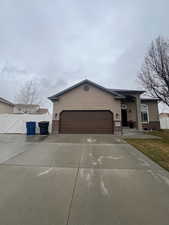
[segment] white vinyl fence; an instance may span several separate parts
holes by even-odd
[[[160,123],[161,129],[169,129],[169,117],[162,117],[164,118],[160,118]]]
[[[26,114],[0,114],[0,133],[12,133],[25,134],[26,132],[26,122],[33,121],[37,122],[36,127],[36,133],[40,133],[39,132],[38,122],[43,121],[49,121],[50,123],[49,128],[49,132],[51,132],[51,129],[52,115],[44,114],[40,115]]]

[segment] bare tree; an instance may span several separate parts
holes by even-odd
[[[16,95],[16,99],[17,103],[26,104],[40,104],[41,100],[40,102],[40,97],[39,92],[35,83],[31,80],[32,81],[27,81],[25,84],[20,90],[17,96]]]
[[[159,37],[154,41],[153,41],[144,60],[144,64],[142,66],[140,74],[138,76],[139,80],[150,96],[158,98],[168,106],[169,106],[169,40],[166,40],[161,37]]]

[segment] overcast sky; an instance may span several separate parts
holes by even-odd
[[[34,79],[39,85],[39,89],[43,98],[56,93],[56,92],[85,78],[87,78],[106,86],[114,88],[140,88],[136,80],[137,75],[144,58],[145,53],[152,40],[160,35],[169,38],[169,28],[168,24],[169,18],[169,0],[109,0],[50,0],[0,0],[0,96],[13,101],[18,89],[23,85],[26,80]]]

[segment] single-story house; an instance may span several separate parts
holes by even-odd
[[[13,113],[20,114],[47,114],[49,113],[47,108],[40,108],[40,105],[36,104],[15,104],[14,107]]]
[[[169,118],[169,113],[160,113],[160,118]]]
[[[7,100],[1,97],[0,98],[0,114],[8,114],[13,113],[13,110],[14,104]]]
[[[53,133],[99,133],[108,134],[106,133],[118,134],[122,132],[123,127],[127,127],[136,128],[139,130],[146,129],[160,129],[159,115],[158,110],[158,99],[141,99],[140,95],[144,93],[144,91],[140,90],[108,89],[89,80],[84,80],[48,98],[53,102]]]
[[[19,113],[24,114],[28,114],[26,113],[31,114],[35,113],[39,110],[40,106],[37,104],[15,104],[14,111],[12,112],[19,114]]]

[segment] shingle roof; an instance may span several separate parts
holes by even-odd
[[[161,99],[157,98],[153,98],[141,97],[141,101],[159,101]]]
[[[0,102],[5,103],[3,104],[7,104],[13,106],[14,106],[14,104],[7,100],[1,97],[0,98]]]
[[[108,90],[112,91],[124,94],[125,93],[141,93],[139,94],[146,92],[142,90],[138,90],[126,89],[110,89]]]
[[[60,96],[73,89],[80,86],[80,85],[85,84],[91,84],[91,85],[96,87],[108,93],[113,95],[115,98],[119,99],[123,99],[125,98],[125,94],[128,93],[132,93],[130,94],[135,93],[144,93],[144,91],[138,90],[133,90],[117,89],[109,89],[97,84],[98,83],[95,83],[89,80],[86,79],[82,81],[58,93],[47,98],[50,99],[52,101],[57,100],[59,96]]]

